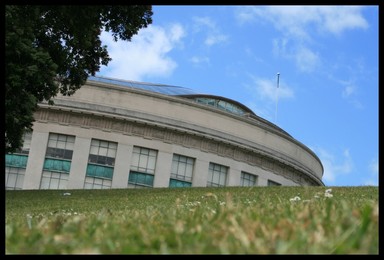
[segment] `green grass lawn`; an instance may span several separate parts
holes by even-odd
[[[378,254],[379,249],[378,222],[378,187],[367,186],[349,187],[281,187],[274,187],[179,188],[172,188],[95,190],[56,190],[6,191],[6,240],[6,254]]]

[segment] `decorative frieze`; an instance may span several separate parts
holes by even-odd
[[[121,132],[124,132],[125,126],[125,122],[120,120],[114,119],[110,121],[112,122],[111,123],[110,125],[111,131],[123,133]]]
[[[87,128],[95,128],[105,131],[118,132],[127,135],[132,135],[142,137],[148,139],[154,139],[162,141],[166,143],[181,145],[185,147],[192,148],[226,157],[255,166],[260,167],[267,171],[280,175],[297,183],[303,186],[303,181],[309,185],[318,185],[315,181],[310,178],[304,173],[284,163],[252,150],[231,145],[223,140],[219,140],[198,135],[187,132],[182,132],[175,129],[157,126],[128,120],[88,114],[77,113],[72,111],[68,111],[40,108],[35,114],[35,120],[43,123],[48,122],[62,124],[67,124]]]
[[[186,147],[188,147],[198,149],[202,146],[201,145],[203,139],[200,137],[196,137],[198,136],[194,135],[188,134],[190,135],[183,135],[185,136],[183,145]]]
[[[71,113],[73,114],[68,115],[68,124],[71,125],[81,125],[84,120],[83,116],[79,114]]]
[[[162,128],[158,128],[154,130],[152,134],[154,139],[163,140],[164,140],[165,134],[167,131],[166,129]]]
[[[205,139],[204,142],[202,142],[200,147],[202,151],[213,153],[217,154],[218,146],[218,142],[211,139]]]
[[[131,134],[133,135],[140,136],[144,136],[144,134],[145,126],[141,124],[132,124],[131,127]]]

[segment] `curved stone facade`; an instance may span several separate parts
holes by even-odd
[[[6,157],[6,189],[85,189],[108,188],[236,186],[262,186],[273,185],[296,186],[322,186],[323,166],[317,156],[308,148],[275,125],[259,117],[240,103],[216,96],[212,100],[212,95],[180,94],[164,94],[165,90],[162,86],[154,86],[162,91],[156,91],[123,85],[116,80],[112,83],[101,78],[92,78],[71,97],[61,96],[55,98],[55,105],[40,104],[35,116],[35,121],[32,134],[24,144],[25,150]],[[225,103],[233,113],[207,104],[213,100]],[[203,97],[208,103],[204,104],[197,97]]]

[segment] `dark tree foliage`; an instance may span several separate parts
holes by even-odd
[[[5,153],[14,152],[22,146],[24,133],[32,130],[34,120],[33,115],[37,108],[39,102],[46,101],[50,104],[54,104],[52,100],[57,94],[71,95],[83,85],[89,75],[95,76],[101,65],[107,65],[111,59],[108,55],[107,46],[101,46],[100,35],[103,29],[112,33],[114,40],[121,40],[130,41],[132,36],[138,33],[138,31],[152,23],[152,7],[143,5],[135,6],[97,6],[86,6],[82,5],[72,6],[47,5],[43,6],[33,5],[6,5],[5,10],[5,83],[6,87],[5,100]]]

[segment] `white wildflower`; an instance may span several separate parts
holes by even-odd
[[[290,199],[290,201],[299,201],[302,199],[298,196],[294,196],[296,197]]]
[[[332,193],[331,195],[332,189],[328,189],[326,190],[325,191],[324,196],[328,198],[329,198],[333,197]]]

